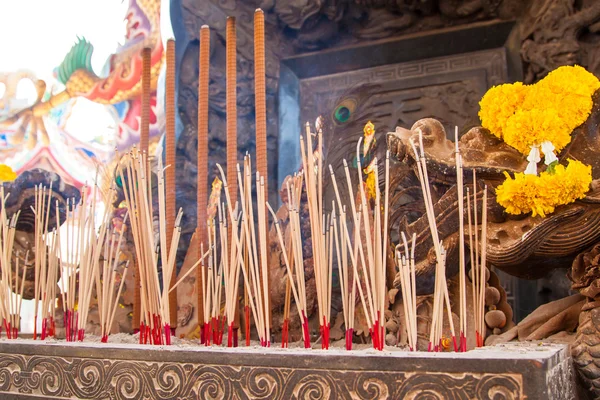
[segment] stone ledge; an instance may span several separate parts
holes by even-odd
[[[391,398],[397,399],[426,397],[444,399],[570,399],[575,397],[571,362],[567,347],[560,345],[511,344],[475,350],[464,354],[360,350],[348,353],[343,350],[328,350],[241,348],[233,350],[195,346],[154,346],[114,344],[44,342],[20,341],[0,341],[0,398],[141,398],[172,399],[239,398],[290,399],[295,398],[368,399]]]

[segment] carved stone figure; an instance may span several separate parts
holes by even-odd
[[[515,339],[536,340],[543,339],[562,331],[572,331],[577,328],[573,354],[580,376],[595,395],[600,395],[595,383],[600,381],[600,371],[594,347],[598,342],[599,326],[597,319],[600,289],[600,271],[598,262],[600,231],[600,193],[598,183],[600,176],[599,146],[600,130],[600,90],[593,95],[594,106],[588,120],[573,131],[571,143],[559,156],[559,160],[576,159],[592,166],[593,183],[585,198],[559,208],[546,218],[526,216],[510,216],[496,203],[494,188],[504,180],[502,173],[523,171],[527,162],[521,154],[490,134],[485,128],[473,128],[460,138],[466,170],[475,169],[480,180],[489,187],[487,208],[490,217],[488,228],[488,264],[516,276],[532,279],[541,277],[554,268],[571,266],[570,276],[574,287],[580,294],[541,307],[519,324],[498,337],[490,337],[490,343]],[[399,128],[388,135],[388,146],[397,159],[409,165],[414,165],[414,157],[407,144],[411,137],[416,138],[417,127],[424,133],[424,146],[432,179],[442,191],[434,198],[440,237],[448,245],[448,260],[455,258],[457,247],[449,244],[457,233],[456,195],[453,189],[454,165],[453,144],[446,139],[446,134],[440,123],[432,119],[426,119],[417,122],[410,130]],[[422,288],[427,288],[435,258],[428,255],[433,244],[424,239],[425,251],[419,252],[418,272]],[[405,231],[421,236],[426,228],[420,218],[411,223],[405,215],[396,226]]]

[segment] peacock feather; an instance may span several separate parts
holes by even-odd
[[[77,37],[78,39],[64,59],[58,69],[58,78],[61,83],[66,84],[68,80],[75,71],[80,69],[84,69],[91,72],[93,71],[91,64],[91,60],[93,51],[93,45],[84,38]]]

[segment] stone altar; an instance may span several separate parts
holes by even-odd
[[[232,349],[189,346],[150,347],[136,344],[103,344],[87,343],[75,344],[43,343],[20,340],[0,343],[0,393],[3,399],[23,399],[45,397],[80,398],[217,399],[237,398],[242,399],[374,399],[383,398],[406,399],[546,399],[550,400],[571,399],[576,397],[571,361],[566,346],[536,343],[489,347],[461,354],[390,351],[377,354],[372,350],[359,350],[349,354],[344,350],[313,351],[309,353],[292,349],[268,349],[256,347]]]

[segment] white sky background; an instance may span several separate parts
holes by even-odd
[[[108,58],[124,40],[126,29],[125,16],[129,0],[0,0],[0,72],[8,72],[24,69],[30,70],[40,79],[45,80],[49,89],[54,83],[53,70],[58,67],[78,37],[84,37],[93,44],[92,67],[96,73],[100,74]],[[111,135],[114,128],[114,122],[103,106],[95,104],[83,99],[78,102],[67,127],[70,133],[81,139],[90,139],[99,135]],[[169,15],[169,0],[162,0],[161,15],[161,28],[163,41],[173,36]],[[32,332],[32,306],[24,303],[22,311],[22,331]],[[16,93],[19,98],[35,99],[35,92],[32,87],[25,86],[22,93]]]
[[[124,40],[126,29],[125,16],[129,0],[0,0],[0,72],[8,72],[20,69],[28,69],[35,73],[38,78],[45,80],[49,89],[56,83],[53,77],[53,70],[58,67],[79,36],[84,37],[93,44],[92,67],[96,73],[100,74],[108,58]],[[111,136],[115,128],[112,118],[103,106],[91,103],[84,99],[80,99],[75,106],[75,111],[67,126],[69,132],[84,140],[100,136]],[[161,27],[163,41],[173,36],[169,16],[169,0],[162,0]],[[19,98],[35,99],[35,91],[32,85],[25,83],[17,94]],[[89,124],[89,120],[97,123]]]
[[[124,19],[127,3],[120,0],[0,0],[0,71],[12,71],[22,68],[30,69],[40,78],[46,80],[52,76],[52,70],[59,65],[74,43],[78,35],[83,36],[94,45],[92,64],[95,71],[99,73],[108,57],[116,49],[118,42],[123,40],[125,33],[125,24]]]

